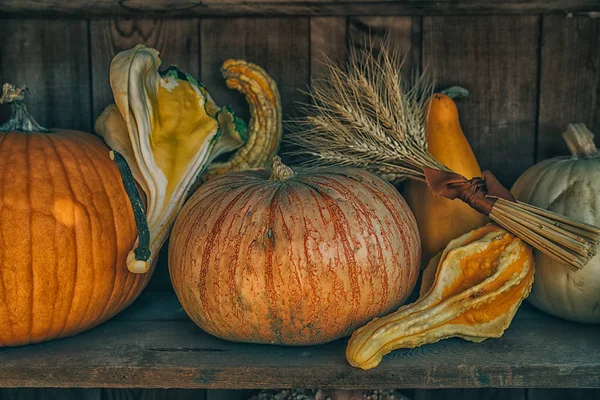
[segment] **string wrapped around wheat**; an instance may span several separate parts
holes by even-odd
[[[428,153],[425,132],[428,99],[433,92],[433,80],[426,73],[409,84],[401,74],[402,57],[385,43],[375,56],[371,50],[350,50],[347,72],[330,62],[326,63],[329,76],[316,82],[308,94],[311,101],[303,106],[304,116],[293,124],[295,132],[287,139],[298,149],[293,153],[311,156],[304,164],[309,166],[328,164],[347,165],[366,169],[393,182],[399,182],[407,178],[426,181],[436,194],[452,199],[458,198],[531,245],[574,270],[582,269],[593,255],[600,236],[600,228],[575,221],[555,213],[515,200],[508,190],[501,185],[489,171],[469,180],[445,167]]]

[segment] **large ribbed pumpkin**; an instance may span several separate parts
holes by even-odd
[[[151,274],[130,274],[126,266],[126,258],[137,236],[137,232],[131,205],[125,190],[116,164],[110,160],[108,147],[98,138],[86,133],[59,129],[46,131],[27,115],[24,106],[18,100],[13,106],[13,118],[0,129],[0,346],[13,346],[73,335],[103,322],[130,304],[146,285]]]
[[[420,244],[416,221],[405,201],[393,186],[362,170],[346,168],[308,170],[293,172],[275,158],[272,171],[250,171],[223,175],[200,187],[183,208],[173,228],[169,251],[169,269],[175,290],[184,309],[198,326],[215,336],[234,341],[296,345],[324,343],[350,334],[354,329],[375,317],[393,310],[407,298],[415,284],[419,270]]]

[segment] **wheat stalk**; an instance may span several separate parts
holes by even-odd
[[[308,166],[331,165],[343,165],[363,168],[396,183],[408,178],[425,181],[423,169],[428,168],[452,172],[428,153],[425,132],[428,100],[434,91],[434,80],[427,74],[423,74],[409,82],[400,75],[404,58],[390,47],[386,40],[377,53],[373,51],[373,44],[365,50],[350,49],[347,72],[328,59],[324,61],[328,74],[327,79],[316,80],[308,93],[310,101],[301,107],[304,117],[291,123],[294,133],[286,139],[297,149],[292,154],[310,156],[304,164]],[[563,263],[572,270],[580,270],[595,254],[595,249],[600,237],[600,229],[524,203],[497,199],[489,216],[492,220],[549,256]]]

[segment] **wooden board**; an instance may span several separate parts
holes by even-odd
[[[458,85],[470,90],[470,97],[458,103],[461,125],[473,149],[482,169],[490,169],[504,185],[510,187],[521,173],[534,163],[537,99],[539,28],[539,16],[510,17],[500,16],[472,17],[423,17],[423,66],[436,74],[439,88]]]
[[[421,66],[421,18],[415,17],[354,17],[350,19],[349,25],[350,45],[356,48],[377,51],[385,40],[389,40],[389,46],[401,54],[406,57],[403,66],[403,74],[408,80],[420,72]]]
[[[456,339],[447,340],[415,350],[398,350],[389,355],[379,367],[369,371],[363,371],[349,366],[345,359],[345,340],[321,346],[307,347],[286,347],[231,343],[209,336],[187,319],[163,320],[114,320],[88,332],[72,338],[18,348],[0,349],[0,387],[57,387],[200,388],[269,388],[292,387],[351,388],[361,389],[378,388],[432,388],[455,387],[471,388],[492,387],[504,388],[517,387],[600,387],[600,343],[597,339],[600,327],[570,323],[547,316],[525,305],[502,338],[475,344]]]
[[[88,25],[86,21],[7,20],[0,21],[0,84],[7,82],[20,86],[26,84],[31,92],[27,97],[26,103],[32,116],[42,125],[49,128],[57,127],[91,131],[91,99],[89,55],[89,48],[87,40]],[[2,106],[6,117],[8,107]]]
[[[327,76],[326,71],[327,70],[326,63],[331,62],[339,66],[343,66],[346,61],[347,53],[347,38],[348,19],[341,17],[315,17],[310,19],[310,76],[311,82],[318,79],[326,79]]]
[[[560,134],[565,131],[567,123],[584,122],[598,137],[600,133],[600,20],[582,17],[574,18],[566,18],[562,16],[544,16],[542,23],[541,70],[540,85],[539,118],[537,156],[538,161],[551,157],[570,154]]]
[[[105,16],[109,15],[146,16],[150,15],[171,16],[188,16],[275,15],[391,15],[471,14],[510,13],[521,14],[525,13],[598,11],[597,0],[516,1],[512,0],[491,1],[485,0],[455,1],[419,0],[290,0],[180,0],[176,2],[164,0],[56,0],[49,2],[34,0],[3,0],[0,4],[0,14],[19,15],[30,15],[34,13],[39,16]]]

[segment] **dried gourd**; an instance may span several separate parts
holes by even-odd
[[[126,162],[125,166],[121,165],[121,170],[126,172],[128,165],[135,180],[144,192],[147,202],[145,217],[147,221],[147,233],[138,225],[140,239],[148,238],[147,243],[137,240],[136,249],[128,253],[127,266],[131,272],[144,273],[149,270],[158,251],[166,239],[177,214],[187,197],[197,184],[200,176],[212,161],[220,155],[239,149],[234,155],[238,169],[261,167],[275,152],[281,136],[281,124],[274,123],[269,131],[248,130],[246,124],[234,115],[229,107],[219,108],[212,99],[203,85],[190,76],[174,67],[159,72],[161,61],[156,50],[139,45],[115,56],[111,64],[110,81],[116,104],[106,108],[96,123],[96,130],[113,150],[121,154]],[[279,99],[276,86],[263,70],[259,84],[263,85],[267,82],[274,104],[261,103],[255,110],[265,107],[276,121],[280,121]],[[258,74],[251,76],[240,73],[240,78],[252,85]],[[234,167],[221,164],[221,168],[213,173],[221,173]],[[138,219],[143,220],[143,208],[138,206],[137,213]],[[258,146],[257,143],[268,143],[268,146]],[[135,191],[128,191],[135,198]]]
[[[474,342],[480,342],[488,338],[500,337],[510,324],[521,302],[528,296],[533,282],[534,264],[532,249],[518,238],[498,226],[491,224],[470,232],[450,242],[441,254],[433,258],[425,272],[419,299],[414,303],[402,307],[395,312],[380,319],[375,319],[353,333],[348,345],[346,355],[350,364],[366,370],[378,366],[384,355],[396,349],[417,347],[451,337],[458,337]]]
[[[261,67],[243,60],[228,60],[223,64],[222,71],[228,87],[244,93],[249,104],[252,117],[249,122],[249,135],[245,146],[237,151],[228,161],[220,163],[212,163],[208,168],[207,173],[203,175],[203,181],[224,173],[266,166],[278,149],[282,134],[282,116],[279,93],[275,83]]]

